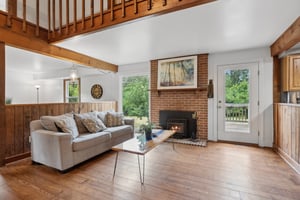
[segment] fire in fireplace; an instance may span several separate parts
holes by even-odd
[[[167,122],[167,128],[168,130],[172,130],[175,131],[175,136],[178,138],[184,138],[188,137],[187,132],[188,134],[187,127],[187,119],[168,119]]]
[[[195,116],[194,118],[195,112],[189,111],[179,111],[173,110],[175,111],[165,110],[161,110],[159,114],[159,124],[162,128],[170,130],[175,130],[176,132],[174,135],[175,138],[189,138],[196,139],[197,135],[196,132],[197,128]]]

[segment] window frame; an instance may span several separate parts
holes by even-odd
[[[63,93],[64,97],[64,103],[80,103],[81,101],[81,82],[80,78],[76,78],[74,79],[64,79],[63,82],[64,88],[63,92],[64,94]],[[67,97],[66,92],[67,84],[69,84],[73,81],[78,81],[78,87],[79,93],[78,98],[78,102],[69,102],[69,97]],[[68,102],[67,100],[68,98]]]

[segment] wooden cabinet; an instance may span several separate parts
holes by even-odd
[[[300,91],[300,54],[296,55],[291,55],[287,56],[282,59],[282,91]]]

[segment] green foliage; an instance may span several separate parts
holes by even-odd
[[[244,104],[249,102],[249,85],[248,87],[249,74],[248,70],[227,70],[225,73],[226,81],[225,85],[226,95],[226,103]]]
[[[148,120],[145,124],[141,124],[139,130],[141,132],[145,131],[147,133],[148,132],[152,132],[152,129],[154,126],[155,125]]]
[[[79,84],[75,82],[71,83],[70,81],[69,88],[69,100],[70,104],[72,102],[78,102],[79,98],[78,99],[79,95]]]
[[[147,76],[136,76],[132,77],[129,77],[123,78],[123,111],[125,116],[136,116],[140,118],[144,117],[148,117],[149,113],[149,101],[148,86],[149,82]]]
[[[5,104],[11,104],[12,102],[12,98],[5,98]]]

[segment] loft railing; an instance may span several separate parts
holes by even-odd
[[[143,17],[156,14],[162,14],[211,2],[216,0],[6,0],[8,13],[7,15],[6,26],[13,29],[16,25],[12,22],[18,17],[19,24],[18,31],[32,34],[31,30],[34,26],[34,36],[39,37],[44,36],[44,32],[48,33],[46,39],[49,42],[53,42],[61,40],[81,34],[99,30],[118,24]]]
[[[249,104],[225,104],[225,117],[226,121],[235,122],[248,122],[248,110]]]

